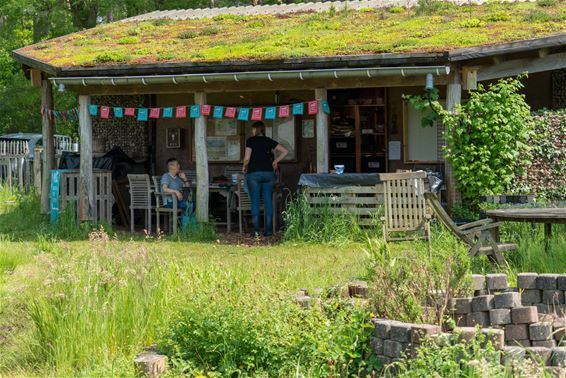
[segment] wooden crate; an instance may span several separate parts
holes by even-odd
[[[112,180],[111,171],[103,170],[94,170],[93,174],[95,195],[95,202],[93,212],[93,218],[96,223],[103,222],[111,224],[112,220],[112,207],[113,203],[112,188]],[[78,209],[79,189],[79,170],[68,170],[61,173],[60,200],[60,211],[63,212],[66,206],[70,203],[74,203],[77,210],[77,219],[79,219]]]
[[[303,187],[303,194],[307,200],[311,208],[320,213],[324,211],[329,211],[337,213],[343,213],[355,215],[358,219],[359,224],[363,226],[372,226],[379,217],[383,203],[383,185],[379,184],[372,186],[353,186],[334,188],[315,188]]]

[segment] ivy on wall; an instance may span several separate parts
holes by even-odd
[[[534,132],[529,139],[528,144],[532,146],[532,164],[524,166],[525,174],[517,178],[514,189],[518,192],[534,194],[540,199],[566,201],[566,109],[553,111],[549,110],[541,110],[533,114],[535,127]]]

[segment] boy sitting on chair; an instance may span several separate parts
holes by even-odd
[[[161,179],[161,185],[163,193],[170,193],[177,197],[177,208],[183,212],[182,223],[183,229],[188,223],[189,218],[193,211],[194,207],[190,193],[190,189],[186,196],[184,193],[184,185],[187,181],[186,175],[182,172],[180,172],[180,165],[176,158],[171,158],[167,160],[168,172],[163,175]],[[171,208],[173,207],[173,200],[168,196],[164,196],[164,207]]]

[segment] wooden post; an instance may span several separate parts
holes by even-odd
[[[86,221],[93,220],[94,198],[93,164],[92,155],[92,122],[89,112],[90,96],[86,95],[79,95],[79,117],[80,139],[80,163],[79,186],[79,217],[80,221]]]
[[[206,141],[206,117],[202,115],[195,119],[195,148],[197,184],[196,205],[196,215],[197,221],[205,223],[209,221],[209,183],[208,160]],[[197,92],[195,95],[195,104],[202,105],[206,104],[206,93],[202,92]]]
[[[461,74],[458,66],[452,66],[448,80],[447,89],[446,106],[448,111],[454,112],[457,105],[461,103],[461,95],[462,91],[461,80]],[[456,188],[456,180],[454,176],[452,166],[450,162],[446,159],[445,164],[445,172],[447,187],[447,200],[449,209],[453,208],[454,204],[461,201],[460,196]]]
[[[316,117],[316,143],[317,164],[316,168],[318,173],[329,173],[329,141],[328,120],[329,116],[323,111],[322,100],[327,100],[327,90],[324,88],[317,88],[315,91],[315,99],[318,100],[318,111]]]
[[[50,210],[50,204],[49,199],[51,176],[51,170],[54,169],[55,152],[54,145],[54,122],[52,118],[50,119],[47,111],[45,111],[42,117],[43,154],[41,155],[43,158],[43,173],[41,189],[41,209],[42,213],[47,214]],[[41,101],[44,109],[53,109],[53,97],[52,88],[48,80],[43,79],[41,84],[42,88],[42,97]],[[39,156],[35,156],[35,160],[41,157]]]

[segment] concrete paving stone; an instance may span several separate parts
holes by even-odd
[[[565,274],[561,274],[561,275],[557,277],[557,289],[560,290],[566,291],[566,276]]]
[[[533,341],[541,341],[548,340],[552,339],[552,324],[548,322],[543,323],[535,323],[529,324],[529,339]]]
[[[563,304],[565,299],[564,296],[564,291],[560,290],[543,290],[542,293],[542,303],[550,305]]]
[[[539,274],[537,278],[537,288],[541,290],[556,290],[557,288],[557,279],[559,275],[557,274]]]
[[[523,289],[536,289],[537,287],[537,280],[538,274],[536,273],[519,273],[517,276],[517,284],[518,288]]]
[[[383,351],[384,355],[391,358],[398,358],[402,357],[402,352],[404,351],[404,347],[403,343],[393,340],[384,340]]]
[[[550,358],[551,354],[551,348],[531,346],[526,348],[526,352],[525,357],[529,358],[534,361],[538,363],[546,364]]]
[[[482,290],[486,289],[486,279],[484,275],[472,274],[473,288],[473,290],[477,291],[478,290]]]
[[[553,338],[558,341],[564,339],[566,327],[566,322],[563,320],[558,320],[553,322],[552,327],[553,325]]]
[[[538,303],[540,304],[533,305],[537,307],[537,311],[542,314],[550,314],[554,311],[553,310],[548,304]]]
[[[384,319],[375,319],[377,320],[373,321],[375,326],[375,330],[374,332],[375,336],[384,339],[389,339],[390,337],[390,330],[392,321]]]
[[[413,324],[406,323],[402,323],[398,322],[400,323],[395,323],[391,324],[390,333],[390,339],[395,341],[402,342],[410,342],[411,338],[411,329]]]
[[[467,325],[467,314],[458,314],[453,316],[457,327],[466,327]]]
[[[531,345],[535,347],[542,347],[551,348],[556,347],[556,343],[555,340],[545,340],[543,341],[531,340]]]
[[[452,301],[452,308],[454,313],[457,314],[466,314],[472,312],[472,298],[454,298]]]
[[[489,274],[487,275],[486,276],[486,285],[488,290],[503,290],[508,288],[508,284],[507,275],[503,274]]]
[[[411,333],[410,342],[416,344],[420,344],[425,338],[429,338],[437,334],[441,333],[441,327],[437,325],[425,324],[421,324],[415,325],[411,328]]]
[[[390,357],[383,355],[379,355],[376,357],[377,359],[383,367],[384,367],[392,363],[392,359]]]
[[[519,346],[505,346],[503,349],[503,359],[502,361],[504,365],[508,365],[514,362],[521,361],[524,359],[525,355],[525,350],[523,347]]]
[[[494,348],[498,350],[502,350],[505,345],[504,334],[505,334],[503,330],[499,329],[487,328],[482,328],[480,332],[486,336],[486,340],[490,341]]]
[[[505,292],[503,293],[499,293],[494,295],[494,307],[497,309],[508,308],[521,307],[521,298],[519,292]]]
[[[552,366],[565,367],[566,365],[566,347],[555,347],[551,349],[551,355],[549,363]]]
[[[538,322],[538,314],[537,307],[533,306],[528,306],[524,307],[519,307],[511,309],[512,322],[516,324],[534,323]]]
[[[454,333],[459,335],[459,340],[469,341],[475,338],[477,333],[477,329],[474,327],[456,327],[454,331]]]
[[[511,323],[511,310],[509,309],[493,309],[489,311],[489,317],[491,326],[492,325],[505,325]]]
[[[506,341],[506,345],[511,346],[518,346],[524,348],[531,346],[531,341],[527,339],[523,340],[510,340]]]
[[[489,290],[485,289],[481,289],[483,290],[478,290],[474,291],[474,297],[477,296],[485,295],[489,294]]]
[[[482,327],[487,327],[489,324],[489,312],[485,311],[482,311],[478,312],[473,312],[468,314],[467,317],[467,325],[471,327],[471,326],[475,326],[478,325]]]
[[[541,303],[542,299],[541,290],[537,289],[525,289],[521,294],[521,302],[523,306],[535,305]]]
[[[492,295],[481,295],[483,296],[479,296],[473,297],[471,302],[472,312],[476,312],[489,311],[489,310],[494,308],[494,296]]]
[[[528,324],[510,324],[505,326],[505,341],[514,340],[529,340],[528,328]]]
[[[383,350],[384,340],[380,338],[374,337],[372,337],[371,340],[371,346],[372,350],[375,355],[383,355]]]

